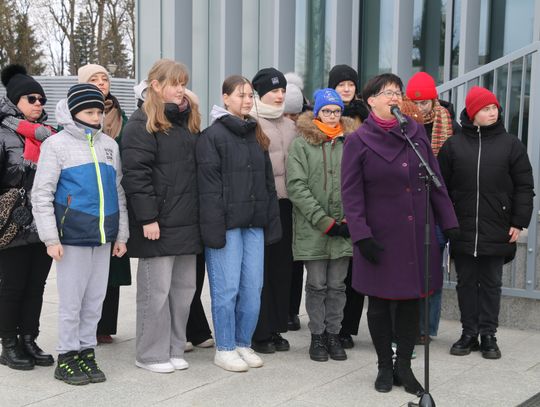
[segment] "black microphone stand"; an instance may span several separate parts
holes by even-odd
[[[429,329],[429,297],[430,281],[431,277],[429,269],[429,261],[431,241],[430,208],[430,198],[431,184],[433,183],[437,188],[441,188],[441,183],[437,176],[422,156],[415,145],[407,134],[405,127],[406,123],[401,126],[401,132],[420,160],[420,167],[424,167],[426,174],[419,177],[424,181],[425,187],[426,209],[426,214],[424,234],[424,254],[425,258],[424,269],[424,282],[426,294],[424,302],[424,335]],[[408,407],[436,407],[435,403],[429,391],[429,352],[430,340],[426,339],[425,343],[424,368],[424,387],[425,391],[420,398],[419,403],[409,402]],[[429,338],[428,334],[425,338]]]

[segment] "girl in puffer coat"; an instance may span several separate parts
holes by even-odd
[[[350,237],[342,206],[340,178],[341,170],[341,160],[345,135],[354,131],[354,120],[342,117],[344,105],[340,96],[334,89],[327,88],[315,92],[314,111],[302,114],[297,122],[298,129],[301,135],[291,143],[287,165],[287,192],[293,204],[293,254],[295,260],[303,260],[307,271],[306,290],[306,308],[309,318],[308,326],[312,334],[311,345],[309,350],[310,358],[315,361],[327,361],[329,356],[335,360],[345,360],[347,356],[339,340],[339,335],[346,298],[344,282],[352,253]]]
[[[186,327],[191,303],[196,287],[196,256],[202,249],[199,228],[199,210],[195,155],[195,147],[200,125],[200,118],[197,105],[185,95],[185,85],[189,79],[187,69],[183,64],[171,60],[163,59],[156,62],[150,70],[147,78],[148,86],[143,105],[133,113],[124,129],[122,143],[122,153],[124,177],[122,183],[126,192],[131,237],[128,243],[128,253],[130,257],[138,257],[137,288],[136,366],[157,373],[166,373],[189,368],[184,358],[186,342]]]
[[[484,358],[497,359],[502,356],[495,336],[497,330],[501,296],[503,264],[515,258],[516,242],[522,229],[529,225],[533,208],[534,185],[531,166],[525,147],[518,138],[507,133],[500,114],[500,105],[495,95],[487,89],[475,86],[468,93],[465,103],[466,107],[461,114],[462,134],[456,134],[445,143],[438,156],[442,173],[458,218],[461,233],[455,238],[450,240],[451,254],[455,261],[458,282],[456,287],[461,315],[462,335],[450,350],[451,354],[461,356],[480,349]],[[478,334],[482,338],[479,346]]]
[[[197,144],[197,157],[200,198],[201,232],[204,245],[209,279],[216,348],[214,363],[225,370],[240,372],[263,365],[263,360],[250,348],[259,313],[261,289],[263,284],[264,244],[276,243],[281,237],[281,228],[277,198],[272,167],[268,151],[269,141],[255,120],[249,114],[253,106],[253,88],[250,82],[242,76],[234,75],[223,81],[222,92],[225,109],[215,105],[211,113],[212,123],[202,134]]]

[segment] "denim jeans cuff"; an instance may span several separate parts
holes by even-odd
[[[216,350],[221,351],[234,351],[236,348],[236,346],[229,347],[225,346],[216,346]]]
[[[248,348],[251,347],[251,343],[248,344],[244,343],[237,342],[236,345],[238,347]]]

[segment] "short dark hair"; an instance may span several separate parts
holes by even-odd
[[[367,103],[368,98],[377,94],[386,86],[389,84],[394,84],[398,86],[401,92],[403,89],[403,83],[399,76],[391,73],[385,73],[374,77],[369,80],[364,87],[362,91],[362,95],[363,99]]]

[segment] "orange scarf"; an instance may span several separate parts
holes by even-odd
[[[331,127],[317,119],[313,119],[313,123],[317,126],[319,130],[325,134],[328,138],[330,140],[332,140],[337,137],[343,134],[343,130],[340,122],[336,127]]]

